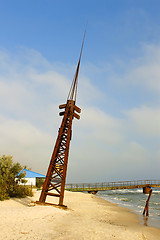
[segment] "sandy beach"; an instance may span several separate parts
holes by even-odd
[[[123,208],[90,194],[80,193],[65,192],[65,198],[64,203],[68,208],[65,210],[51,206],[45,206],[30,204],[31,201],[35,201],[39,199],[40,191],[35,191],[34,197],[30,197],[23,199],[12,199],[0,202],[0,240],[35,240],[33,239],[42,240],[60,239],[71,240],[101,240],[105,239],[109,240],[113,239],[118,240],[156,240],[160,239],[160,229],[147,227],[139,223],[138,216],[127,209]],[[55,199],[51,197],[48,201],[53,201]]]

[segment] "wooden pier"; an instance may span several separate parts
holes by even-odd
[[[115,190],[120,189],[130,189],[143,188],[160,187],[160,180],[138,180],[136,181],[125,181],[111,182],[93,183],[84,183],[70,184],[66,184],[65,189],[69,191],[79,192],[83,192],[96,193],[99,191]]]

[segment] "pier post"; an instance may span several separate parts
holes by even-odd
[[[149,201],[152,193],[152,189],[150,189],[149,195],[147,200],[146,203],[143,213],[144,216],[145,214],[146,211],[146,216],[149,216]]]
[[[151,190],[151,187],[149,186],[145,186],[147,187],[143,187],[143,193],[145,194],[149,194]]]
[[[88,193],[93,194],[95,194],[99,191],[95,190],[90,190],[92,191],[88,191]]]

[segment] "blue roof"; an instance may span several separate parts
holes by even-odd
[[[45,178],[45,175],[40,174],[32,171],[30,170],[24,169],[20,171],[18,175],[21,173],[23,173],[25,170],[26,174],[25,178]]]

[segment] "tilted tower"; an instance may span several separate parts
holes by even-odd
[[[71,86],[68,96],[66,104],[59,105],[59,109],[63,109],[63,111],[58,114],[63,117],[61,125],[58,132],[58,135],[53,152],[48,169],[46,176],[41,193],[39,200],[39,203],[45,203],[47,195],[51,196],[60,198],[59,199],[59,206],[63,206],[64,193],[65,187],[67,168],[69,152],[70,142],[72,134],[72,122],[74,118],[80,119],[80,115],[76,114],[81,112],[81,109],[76,106],[77,87],[78,83],[78,76],[80,65],[85,36],[86,32],[86,29],[85,31],[83,40],[79,59],[74,77]],[[56,190],[54,191],[51,190]]]

